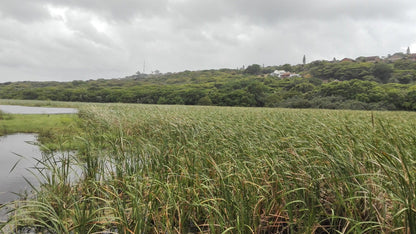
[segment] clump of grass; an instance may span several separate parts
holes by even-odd
[[[13,119],[13,116],[11,114],[5,113],[4,112],[0,110],[0,120],[9,120]]]
[[[243,233],[354,233],[411,232],[415,229],[415,137],[416,129],[411,120],[416,114],[407,112],[377,112],[238,108],[168,106],[109,104],[105,105],[90,105],[80,109],[78,125],[83,131],[78,138],[78,156],[63,158],[58,162],[48,159],[40,162],[47,176],[34,199],[17,206],[10,220],[18,220],[19,225],[32,225],[44,227],[53,232],[77,232],[88,233],[104,231],[112,231],[122,233],[216,233],[220,232]],[[67,168],[78,164],[77,179],[68,183],[71,174]]]

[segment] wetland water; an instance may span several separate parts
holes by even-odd
[[[78,112],[78,110],[74,108],[62,108],[42,107],[33,107],[14,105],[0,105],[0,111],[3,111],[4,113],[17,114],[74,114]]]
[[[36,187],[43,181],[43,177],[38,177],[39,171],[34,167],[43,167],[37,162],[44,160],[44,157],[53,157],[57,159],[56,163],[59,168],[60,164],[59,159],[65,156],[68,157],[73,153],[67,152],[57,152],[52,155],[49,154],[45,155],[37,144],[37,134],[18,133],[0,137],[0,204],[5,204],[20,198],[18,194],[27,195],[31,195],[31,191],[32,189],[29,183]],[[75,166],[71,166],[70,169],[71,172],[69,180],[76,180],[81,172],[80,169]],[[8,209],[0,209],[0,222],[5,221],[7,218],[6,213]]]
[[[36,186],[37,181],[34,175],[29,170],[36,165],[36,159],[41,159],[41,152],[38,146],[33,144],[36,140],[36,134],[14,134],[1,137],[0,138],[0,204],[7,203],[19,197],[12,192],[17,193],[29,190],[30,188],[29,184],[23,179],[25,178]],[[16,163],[16,167],[11,171],[11,170]]]
[[[27,181],[33,184],[32,185],[37,186],[39,182],[35,175],[30,172],[36,166],[37,160],[42,158],[42,152],[36,144],[37,140],[37,134],[18,133],[20,134],[13,134],[0,137],[0,204],[7,203],[19,198],[19,197],[16,193],[30,192],[30,186]],[[39,107],[31,107],[12,105],[0,105],[0,111],[12,114],[70,114],[77,113],[79,110],[72,108],[61,108]],[[5,219],[5,209],[0,210],[0,221]]]
[[[42,154],[38,146],[34,144],[36,141],[36,134],[13,134],[0,137],[0,204],[10,201],[17,198],[17,196],[10,192],[17,192],[26,191],[29,187],[23,176],[31,182],[36,183],[35,176],[31,174],[28,170],[36,164],[36,159],[41,159]],[[0,105],[0,111],[12,114],[67,114],[76,113],[79,111],[73,108],[61,108],[39,107],[32,107],[13,105]],[[14,166],[18,162],[15,168],[11,171],[10,171]]]

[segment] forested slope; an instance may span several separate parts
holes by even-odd
[[[186,71],[177,73],[155,74],[138,74],[118,79],[103,79],[83,81],[75,80],[71,82],[14,82],[0,83],[0,99],[23,99],[91,102],[115,102],[159,104],[207,105],[230,106],[275,107],[308,108],[353,109],[416,110],[416,62],[410,59],[404,58],[393,62],[353,62],[347,61],[343,62],[315,61],[309,64],[292,66],[288,64],[270,67],[263,67],[253,64],[244,69],[227,69],[196,71]],[[301,75],[299,77],[281,78],[270,74],[276,70],[283,70]]]

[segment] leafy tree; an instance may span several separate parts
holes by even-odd
[[[308,82],[305,82],[298,84],[294,87],[291,89],[296,91],[298,92],[305,93],[311,91],[315,89],[315,86],[312,84]]]
[[[246,74],[257,75],[261,73],[261,66],[257,64],[251,64],[253,65],[249,65],[245,70],[245,72]]]
[[[199,99],[197,104],[199,105],[203,105],[208,106],[213,104],[212,101],[209,96],[206,96],[202,97]]]
[[[39,95],[38,95],[37,91],[29,89],[24,91],[23,92],[22,98],[25,99],[29,100],[33,100],[37,99]]]
[[[393,65],[395,70],[409,70],[416,69],[416,63],[413,61],[404,59],[400,59],[400,60],[395,61]]]
[[[291,72],[293,71],[292,66],[289,64],[285,64],[281,66],[280,65],[279,69],[282,70],[286,71]]]
[[[403,105],[407,110],[416,110],[416,91],[409,91],[405,97],[405,99]]]
[[[255,83],[253,83],[247,86],[247,92],[253,95],[256,102],[256,106],[259,107],[263,107],[265,102],[265,93],[267,89],[265,85],[261,83],[257,82]]]
[[[184,104],[189,105],[195,105],[197,104],[199,99],[201,98],[203,94],[201,90],[193,89],[187,89],[189,90],[185,90],[183,94],[181,95],[184,102]]]
[[[385,63],[376,63],[373,68],[372,71],[373,75],[377,78],[383,83],[387,83],[388,79],[390,78],[393,71],[392,67],[389,65]]]
[[[285,100],[282,104],[282,107],[299,108],[308,108],[312,107],[311,103],[306,99],[302,97],[298,96],[294,96],[294,97],[289,98]]]
[[[227,106],[254,106],[256,105],[256,101],[253,95],[244,91],[246,90],[235,90],[229,93],[227,93],[222,96],[220,105]]]
[[[277,93],[272,93],[265,97],[265,106],[268,107],[278,107],[283,99],[281,94]]]

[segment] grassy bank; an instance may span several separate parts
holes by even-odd
[[[238,108],[132,105],[115,104],[111,105],[90,105],[81,107],[79,126],[83,130],[79,138],[82,143],[78,148],[78,155],[66,154],[57,158],[50,157],[41,163],[41,168],[46,168],[50,171],[41,170],[40,175],[48,182],[41,187],[33,200],[20,202],[9,222],[16,225],[43,227],[58,233],[89,233],[112,230],[121,233],[178,233],[197,232],[220,233],[334,233],[338,232],[347,233],[414,232],[416,228],[416,172],[416,127],[414,123],[416,113],[404,112],[377,112]],[[74,180],[71,171],[71,165],[78,165],[78,180]]]
[[[76,147],[74,142],[72,141],[73,137],[77,135],[79,130],[76,124],[77,116],[73,114],[47,115],[32,115],[8,114],[0,113],[0,136],[17,133],[34,133],[38,134],[38,140],[47,148],[51,150],[62,149],[67,149]]]
[[[34,114],[30,115],[26,114],[11,114],[0,112],[0,136],[17,133],[34,133],[38,134],[38,140],[48,148],[53,150],[64,147],[65,148],[74,148],[74,143],[69,141],[77,134],[78,130],[76,122],[77,120],[77,115],[73,114],[58,114],[60,115]],[[80,104],[74,103],[43,101],[17,100],[4,100],[0,100],[0,105],[12,105],[52,107],[78,107]]]
[[[17,114],[8,114],[0,113],[0,135],[3,135],[17,133],[44,133],[56,131],[63,132],[67,130],[68,125],[73,124],[75,116],[70,114],[58,115],[43,115],[35,114],[37,115]]]

